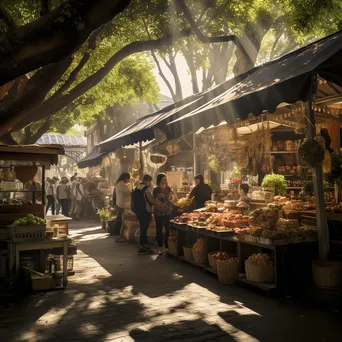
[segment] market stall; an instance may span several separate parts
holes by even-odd
[[[249,276],[247,269],[251,269],[250,264],[266,264],[265,269],[259,271],[264,274],[268,284],[271,278],[271,264],[276,279],[283,279],[282,283],[292,281],[288,270],[298,268],[302,271],[293,273],[300,280],[299,272],[310,276],[306,279],[312,279],[311,272],[316,286],[323,288],[341,288],[340,265],[333,261],[328,261],[330,244],[326,208],[336,212],[340,211],[339,198],[337,188],[340,180],[330,172],[334,155],[340,160],[340,137],[336,132],[340,129],[342,77],[339,66],[342,50],[336,43],[342,40],[342,33],[339,32],[281,58],[250,70],[248,76],[224,93],[200,108],[168,124],[170,131],[183,135],[205,129],[220,129],[227,125],[228,129],[225,151],[219,154],[221,147],[215,145],[220,138],[218,134],[209,134],[209,140],[203,145],[215,148],[204,156],[209,162],[209,167],[216,170],[216,178],[225,170],[225,163],[231,170],[233,162],[240,168],[242,179],[251,185],[251,199],[249,209],[257,209],[252,211],[248,227],[237,231],[236,222],[231,223],[225,215],[229,215],[229,211],[219,214],[224,215],[220,222],[225,228],[214,228],[215,232],[236,235],[236,237],[229,236],[230,243],[236,242],[236,249],[230,252],[233,256],[238,258],[241,272],[246,268],[246,277],[256,285],[261,282],[262,276],[258,281]],[[198,249],[211,251],[208,239],[195,244],[193,239],[188,247],[183,232],[180,236],[179,258],[191,259],[188,248],[192,251],[195,263],[207,266],[210,262],[210,256],[196,260]],[[285,267],[279,267],[278,257],[269,253],[259,256],[253,256],[253,250],[247,258],[240,250],[245,245],[261,248],[260,252],[265,253],[266,246],[273,246],[272,250],[285,249]],[[281,207],[275,210],[283,216],[278,215],[277,220],[269,212],[274,210],[268,206],[280,201]],[[327,128],[332,141],[331,145],[322,140],[322,128]],[[200,224],[200,234],[207,235],[210,228],[207,222]],[[217,251],[229,253],[229,246],[216,242]],[[305,213],[316,208],[315,220],[308,221]],[[186,239],[194,224],[186,224]],[[266,219],[264,223],[252,218],[257,214]],[[330,184],[323,183],[328,177],[332,178]],[[245,175],[246,169],[256,180]],[[253,185],[260,185],[261,189],[252,189]],[[228,183],[233,183],[231,174],[228,178]],[[312,188],[312,195],[308,193],[309,184]],[[176,222],[175,229],[180,229]],[[237,263],[234,258],[231,263]],[[276,136],[283,133],[283,137]]]
[[[43,290],[67,286],[67,277],[73,270],[73,255],[76,251],[76,247],[68,236],[67,225],[63,231],[59,229],[59,225],[49,223],[55,219],[50,217],[48,223],[45,216],[45,170],[49,169],[51,165],[57,163],[59,155],[64,153],[63,148],[59,146],[10,146],[0,145],[0,193],[2,197],[0,205],[1,221],[0,234],[1,254],[1,270],[0,279],[1,288],[5,288],[9,284],[27,285],[23,272],[27,274],[34,290]]]

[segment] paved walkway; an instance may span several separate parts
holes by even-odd
[[[75,260],[76,275],[71,278],[67,289],[31,296],[20,306],[0,310],[0,337],[3,342],[20,341],[197,341],[238,341],[251,342],[258,341],[267,342],[342,341],[342,325],[338,312],[322,312],[311,309],[302,309],[290,302],[283,303],[247,289],[219,284],[216,278],[190,266],[165,257],[149,256],[138,256],[136,246],[132,244],[117,244],[95,223],[72,223],[71,232],[77,242],[79,250]]]

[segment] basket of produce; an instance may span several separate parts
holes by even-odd
[[[228,258],[230,259],[217,260],[217,271],[219,282],[223,284],[233,284],[238,280],[239,276],[239,259],[237,258]]]
[[[41,241],[45,239],[45,233],[46,227],[45,220],[41,218],[35,216],[30,213],[27,217],[19,219],[13,222],[13,224],[8,226],[11,240],[15,242],[26,242]]]
[[[213,252],[209,252],[208,255],[208,259],[209,265],[216,273],[217,269],[217,262],[215,258],[213,257],[217,254],[221,252],[214,251]]]
[[[200,238],[195,242],[195,243],[192,249],[193,254],[195,262],[200,263],[204,263],[207,257],[207,256],[204,239]]]
[[[225,260],[229,259],[229,256],[227,252],[212,252],[215,253],[211,255],[211,260],[212,264],[210,264],[211,267],[212,268],[217,272],[217,261],[221,260]],[[210,261],[208,262],[210,263]]]
[[[184,257],[186,260],[193,261],[194,259],[192,250],[192,246],[183,246]]]
[[[323,289],[337,289],[341,288],[342,284],[342,271],[341,273],[342,266],[341,262],[333,261],[314,261],[312,265],[313,276],[313,280],[316,287]]]
[[[192,252],[193,256],[195,262],[199,264],[204,264],[206,260],[206,258],[205,243],[203,239],[198,239],[192,248]]]
[[[270,283],[274,281],[274,268],[273,263],[270,259],[268,254],[253,254],[245,261],[246,277],[248,281],[258,282],[263,283]]]
[[[177,238],[176,234],[175,234],[171,232],[169,235],[168,240],[168,251],[169,253],[174,255],[178,255],[178,249]]]

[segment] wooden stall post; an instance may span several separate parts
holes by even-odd
[[[142,146],[142,142],[139,142],[139,154],[140,162],[139,177],[141,181],[143,180],[144,172],[143,154]]]
[[[197,174],[197,166],[198,162],[197,153],[197,139],[195,131],[193,134],[193,162],[194,164],[193,169],[193,173],[195,177]]]
[[[312,168],[312,172],[314,189],[316,205],[317,224],[318,232],[319,254],[321,260],[326,260],[328,256],[329,250],[329,235],[327,221],[325,211],[324,193],[323,182],[323,174],[321,166],[316,166]],[[315,116],[314,111],[312,107],[313,101],[313,92],[309,99],[305,104],[307,131],[306,136],[308,139],[312,139],[316,137]]]

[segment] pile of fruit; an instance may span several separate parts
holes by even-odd
[[[194,245],[193,244],[192,250],[197,251],[199,251],[204,250],[205,246],[205,243],[203,239],[197,239],[197,240]]]
[[[25,217],[14,221],[12,225],[17,226],[24,226],[31,225],[44,224],[46,223],[44,219],[33,215],[31,214],[30,214]]]
[[[266,265],[272,264],[272,260],[271,262],[270,257],[268,254],[263,254],[259,253],[257,254],[253,254],[246,260],[246,264],[247,263]]]
[[[176,234],[171,232],[168,237],[168,242],[171,243],[176,243],[177,241],[177,236]]]
[[[218,252],[212,255],[212,257],[213,259],[218,260],[225,260],[229,259],[229,256],[227,252]]]
[[[227,259],[218,260],[219,263],[223,263],[230,264],[234,263],[235,264],[239,264],[239,259],[237,258],[231,257]]]

